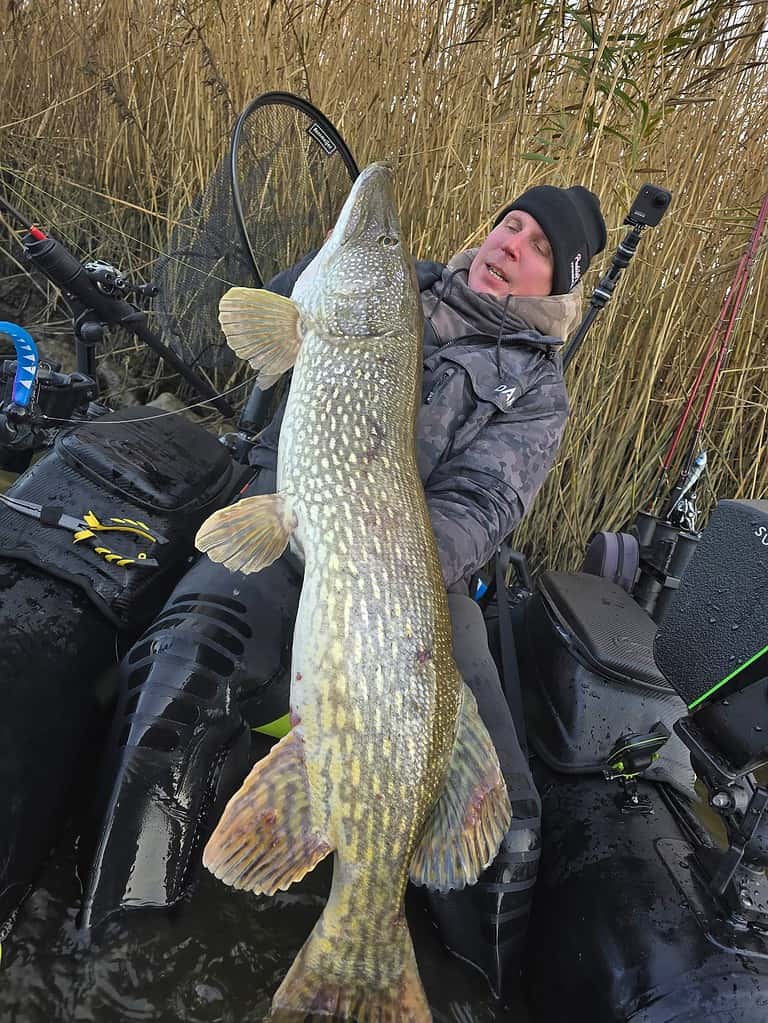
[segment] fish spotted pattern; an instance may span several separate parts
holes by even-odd
[[[256,572],[279,556],[289,542],[304,559],[305,573],[294,635],[291,698],[292,731],[254,769],[227,808],[205,851],[205,864],[226,883],[269,895],[301,878],[332,850],[336,859],[328,904],[273,999],[272,1018],[286,1020],[315,1015],[381,1023],[422,1023],[432,1019],[418,974],[403,907],[407,878],[444,890],[472,883],[492,859],[509,824],[510,806],[494,749],[453,661],[447,599],[415,453],[415,421],[420,401],[422,314],[413,268],[402,241],[388,167],[375,163],[360,175],[325,246],[297,281],[291,300],[265,292],[233,288],[221,301],[221,322],[231,347],[258,369],[265,385],[295,364],[278,450],[277,494],[245,499],[213,516],[199,531],[198,547],[231,568]]]

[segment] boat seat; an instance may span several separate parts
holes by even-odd
[[[665,689],[671,688],[655,663],[652,651],[657,625],[622,587],[602,577],[584,573],[545,572],[539,581],[539,590],[555,621],[566,628],[584,658],[602,673],[607,673],[618,681],[642,682]]]
[[[694,781],[688,752],[673,731],[674,722],[686,712],[685,705],[655,664],[653,648],[657,625],[621,586],[603,577],[582,573],[546,572],[540,577],[535,594],[527,602],[516,636],[526,717],[532,747],[552,769],[567,773],[604,771],[618,743],[631,737],[652,733],[660,722],[671,736],[644,777],[668,781],[689,795]]]

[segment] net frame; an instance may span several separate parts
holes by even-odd
[[[267,92],[255,98],[242,110],[233,129],[229,153],[219,162],[206,187],[174,225],[165,254],[156,263],[153,281],[161,290],[155,305],[155,326],[163,339],[190,365],[210,372],[222,383],[230,383],[238,362],[227,346],[218,323],[218,302],[231,286],[259,287],[308,253],[319,248],[335,220],[359,170],[349,149],[334,125],[307,100],[286,92]]]

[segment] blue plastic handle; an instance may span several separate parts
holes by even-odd
[[[16,352],[17,369],[14,380],[12,395],[12,400],[15,404],[24,408],[28,407],[32,397],[32,392],[37,376],[39,361],[39,353],[35,342],[30,334],[23,328],[16,324],[0,320],[0,335],[7,335],[13,342]]]

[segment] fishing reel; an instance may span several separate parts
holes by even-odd
[[[234,418],[234,410],[215,390],[208,381],[204,380],[150,330],[145,311],[129,301],[129,297],[152,298],[160,292],[156,285],[130,282],[118,268],[98,258],[83,263],[59,242],[34,225],[30,225],[23,239],[24,250],[27,257],[61,292],[71,312],[76,348],[78,372],[95,378],[95,346],[102,341],[106,328],[121,327],[137,337],[162,358],[168,367],[175,371],[227,418]],[[16,218],[21,218],[17,211],[12,212]],[[0,204],[12,210],[3,200]]]
[[[96,380],[82,372],[62,373],[59,364],[41,362],[36,344],[28,332],[16,324],[1,322],[0,336],[7,336],[14,344],[16,359],[7,358],[0,362],[0,467],[19,472],[25,469],[35,451],[48,447],[62,423],[91,416],[98,389]]]
[[[86,276],[94,287],[96,293],[120,307],[131,309],[129,298],[150,299],[157,296],[159,289],[156,285],[131,282],[119,268],[101,259],[92,259],[81,264]],[[74,313],[75,338],[90,347],[103,341],[106,324],[111,321],[105,320],[105,310],[80,301],[79,291],[72,291],[69,303]],[[92,369],[92,365],[88,364],[88,369]]]
[[[99,259],[92,259],[83,264],[85,271],[97,287],[103,294],[113,297],[125,298],[131,294],[139,298],[151,299],[159,295],[159,288],[153,284],[142,284],[131,283],[119,269],[106,261]]]

